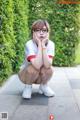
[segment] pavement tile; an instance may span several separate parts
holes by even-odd
[[[21,96],[5,95],[0,95],[0,112],[8,112],[8,117],[10,118],[13,114],[16,109],[20,104],[21,100]]]
[[[71,68],[66,68],[64,69],[66,76],[69,80],[72,79],[80,79],[80,71],[76,68],[78,67],[69,67]]]
[[[74,94],[75,98],[76,101],[80,111],[80,89],[73,89]]]
[[[56,94],[56,96],[62,96],[64,97],[67,96],[65,97],[69,96],[67,97],[73,96],[73,92],[71,87],[69,83],[70,82],[64,83],[65,82],[61,83],[63,82],[58,83],[54,82],[53,83],[49,83],[49,85]]]
[[[7,81],[4,85],[0,90],[0,94],[14,95],[21,95],[23,90],[25,86],[19,79],[17,74],[13,75],[7,80]]]
[[[53,114],[55,119],[53,120],[80,120],[80,113],[77,105],[76,102],[73,97],[53,97],[55,98],[51,98],[49,99],[48,110],[48,115],[52,114],[52,116]]]
[[[70,79],[69,81],[72,88],[73,89],[80,89],[80,79]]]
[[[38,105],[47,106],[48,104],[48,100],[49,98],[45,96],[42,94],[42,95],[37,93],[33,93],[32,96],[32,98],[28,100],[24,99],[22,99],[21,104],[22,105]]]
[[[30,99],[23,99],[23,97],[19,106],[16,110],[13,116],[13,119],[11,120],[19,120],[17,119],[22,120],[22,119],[25,120],[48,120],[48,115],[47,117],[48,113],[47,115],[48,111],[47,113],[48,109],[48,104],[49,98],[43,95],[41,95],[37,93],[33,93],[32,96],[32,98]]]

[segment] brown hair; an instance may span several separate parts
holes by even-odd
[[[37,29],[41,29],[42,30],[45,25],[48,32],[49,30],[50,32],[50,27],[48,22],[46,21],[48,20],[42,20],[40,19],[36,21],[32,24],[31,32],[33,33],[33,31],[35,31]]]

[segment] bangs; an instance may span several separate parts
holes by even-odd
[[[33,30],[39,29],[43,29],[44,25],[46,27],[44,23],[43,21],[36,23],[33,28]],[[47,29],[48,28],[46,28],[46,29]]]
[[[35,22],[34,22],[32,26],[32,31],[34,31],[38,29],[42,30],[45,25],[47,31],[49,31],[49,23],[48,25],[47,21],[39,20]]]

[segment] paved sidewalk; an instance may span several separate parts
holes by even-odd
[[[56,95],[57,96],[49,98],[42,95],[38,94],[38,91],[39,85],[33,85],[33,90],[32,99],[28,100],[26,100],[21,97],[23,89],[24,89],[25,85],[19,80],[17,75],[15,75],[11,76],[4,86],[1,88],[0,89],[0,112],[8,112],[8,120],[50,120],[49,118],[50,114],[54,115],[54,120],[80,120],[80,67],[64,67],[58,68],[60,67],[54,67],[54,74],[50,82],[49,81],[49,86],[55,91]]]

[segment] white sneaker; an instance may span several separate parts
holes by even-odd
[[[44,94],[46,96],[50,97],[55,96],[54,90],[53,92],[50,87],[46,84],[45,85],[41,84],[39,88],[39,92],[40,94]]]
[[[32,85],[29,85],[27,83],[22,94],[22,97],[28,99],[32,98],[31,97],[32,91]]]

